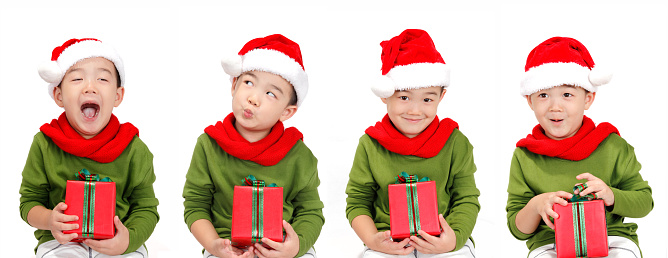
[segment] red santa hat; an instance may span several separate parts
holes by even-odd
[[[222,59],[221,63],[225,72],[233,78],[240,76],[243,72],[257,70],[272,73],[280,76],[293,85],[297,96],[297,106],[302,105],[308,90],[308,78],[303,65],[302,57],[299,45],[295,42],[280,34],[274,34],[261,38],[257,38],[246,43],[236,56],[226,57]]]
[[[612,79],[612,74],[599,68],[595,68],[595,64],[590,54],[583,44],[573,38],[563,37],[553,37],[543,42],[534,48],[527,58],[525,69],[525,74],[520,86],[520,91],[523,96],[530,95],[541,90],[563,85],[571,85],[580,87],[591,92],[596,92],[599,86],[607,84]]]
[[[404,90],[431,87],[435,86],[448,87],[450,79],[450,70],[437,50],[431,38],[426,31],[417,29],[407,29],[397,36],[387,41],[381,42],[382,52],[381,56],[382,64],[382,75],[381,79],[372,85],[372,90],[376,96],[383,98],[390,97],[397,90]]]
[[[45,62],[38,67],[38,71],[41,78],[48,83],[48,93],[54,99],[53,89],[61,83],[64,75],[68,69],[79,61],[87,58],[96,57],[103,57],[114,63],[114,65],[121,79],[120,84],[122,87],[125,81],[123,64],[122,60],[116,51],[110,46],[101,42],[100,40],[92,38],[84,38],[80,39],[71,39],[65,42],[64,44],[53,49],[52,54],[51,61]]]

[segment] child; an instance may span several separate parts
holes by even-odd
[[[35,233],[38,242],[36,257],[87,257],[91,255],[99,257],[122,255],[118,257],[146,257],[147,253],[144,243],[152,233],[159,219],[157,209],[158,201],[155,197],[152,184],[155,180],[151,152],[138,136],[138,129],[129,123],[119,124],[119,120],[112,113],[113,108],[120,105],[124,96],[125,75],[121,58],[111,47],[96,39],[87,38],[69,40],[53,50],[51,61],[39,67],[39,74],[48,84],[49,93],[57,105],[65,110],[58,119],[43,125],[35,136],[22,175],[20,210],[22,219],[37,229]],[[78,225],[65,223],[78,220],[76,215],[63,215],[68,206],[65,202],[66,180],[76,180],[76,172],[84,168],[103,177],[109,177],[116,185],[116,215],[114,222],[117,232],[113,238],[105,240],[86,239],[81,243],[70,242],[77,234],[62,234],[66,230],[76,229]]]
[[[574,195],[569,193],[576,183],[585,183],[587,189],[574,193],[582,196],[593,194],[605,203],[610,257],[641,257],[636,233],[637,225],[633,223],[624,223],[624,217],[642,217],[648,214],[653,207],[651,189],[639,172],[641,165],[636,159],[633,147],[621,138],[616,128],[607,122],[597,125],[583,113],[593,104],[598,86],[608,83],[612,76],[594,68],[594,62],[584,45],[572,38],[555,37],[545,41],[532,50],[527,59],[525,77],[521,84],[521,94],[525,96],[539,123],[527,137],[519,141],[513,155],[508,188],[507,217],[508,226],[513,236],[520,240],[526,240],[530,252],[529,257],[556,257],[554,227],[552,219],[559,217],[552,209],[553,204],[567,205],[565,198],[570,198]]]
[[[346,189],[347,197],[346,215],[352,227],[366,246],[364,257],[423,257],[427,254],[438,254],[430,257],[474,257],[474,247],[470,238],[480,207],[478,200],[479,191],[476,187],[473,174],[476,170],[472,153],[473,148],[466,137],[458,129],[457,123],[448,118],[439,121],[436,115],[438,107],[449,85],[449,69],[436,49],[430,37],[425,31],[409,29],[388,41],[382,42],[382,73],[384,82],[373,86],[372,90],[387,106],[387,115],[374,126],[368,128],[360,139]],[[440,224],[442,229],[440,236],[431,236],[420,230],[420,238],[414,236],[395,243],[390,237],[388,185],[395,183],[395,176],[403,171],[423,177],[428,177],[436,183]]]
[[[232,77],[232,112],[224,120],[206,128],[197,141],[183,191],[185,211],[185,221],[191,232],[204,248],[204,257],[250,257],[256,255],[262,257],[293,257],[308,254],[316,257],[312,247],[317,239],[324,223],[323,208],[317,189],[320,182],[317,171],[317,160],[302,140],[302,134],[294,127],[284,129],[282,122],[292,117],[305,98],[308,88],[308,79],[304,69],[299,45],[280,34],[250,40],[234,58],[226,59],[222,62],[225,72]],[[243,179],[250,174],[268,183],[274,183],[284,188],[283,225],[286,235],[282,244],[263,237],[261,242],[274,250],[257,243],[245,250],[233,246],[230,240],[232,216],[234,185],[241,185]]]

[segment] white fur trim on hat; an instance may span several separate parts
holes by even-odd
[[[389,71],[384,77],[391,79],[392,83],[391,90],[386,83],[380,82],[376,85],[372,85],[372,90],[376,96],[383,98],[389,97],[397,90],[405,90],[439,86],[446,88],[450,85],[450,69],[447,64],[439,63],[415,63],[407,65],[396,66]]]
[[[235,56],[226,56],[221,59],[221,64],[225,72],[229,75],[233,77],[236,77],[242,74],[242,57],[238,55],[233,55]]]
[[[306,73],[302,67],[298,62],[281,52],[275,50],[265,49],[254,49],[242,56],[242,67],[241,72],[252,71],[254,70],[272,73],[280,76],[292,84],[297,95],[297,106],[299,106],[303,103],[308,91],[308,78]]]
[[[48,92],[51,97],[54,98],[53,91],[54,88],[59,85],[68,69],[79,61],[87,58],[96,57],[102,57],[111,61],[114,65],[121,79],[120,85],[124,87],[125,81],[124,66],[122,60],[115,50],[110,46],[99,41],[93,40],[86,40],[71,45],[64,50],[59,56],[57,61],[50,61],[39,66],[38,70],[40,75],[45,81],[49,83],[48,88]],[[57,72],[59,68],[60,73]]]
[[[591,92],[596,92],[599,86],[608,82],[611,77],[610,74],[607,80],[604,78],[595,80],[594,82],[590,81],[590,75],[592,71],[588,68],[575,63],[546,63],[539,66],[533,67],[526,72],[520,86],[520,92],[522,96],[526,96],[542,90],[563,85],[571,85],[580,87]]]

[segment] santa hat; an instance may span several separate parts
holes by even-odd
[[[71,39],[65,42],[64,44],[53,49],[52,54],[51,61],[42,63],[38,68],[39,74],[43,80],[49,83],[48,88],[49,95],[54,99],[53,89],[61,83],[64,75],[68,69],[79,61],[83,59],[94,57],[103,57],[114,63],[116,69],[121,79],[120,84],[122,87],[125,81],[124,74],[123,64],[122,60],[116,51],[111,46],[104,44],[97,39],[91,38],[83,38],[81,39]]]
[[[222,59],[221,63],[225,72],[233,78],[240,76],[244,72],[256,70],[272,73],[280,76],[292,84],[297,96],[297,106],[301,106],[308,90],[308,78],[304,69],[301,52],[298,44],[282,35],[278,34],[274,34],[261,38],[257,38],[246,43],[236,56],[226,57]]]
[[[376,96],[383,98],[390,97],[397,90],[403,90],[423,88],[437,86],[448,87],[450,79],[450,70],[437,50],[431,38],[426,31],[417,29],[407,29],[397,36],[387,41],[381,42],[382,52],[381,56],[382,64],[382,78],[372,85],[372,90]]]
[[[596,92],[598,87],[607,83],[612,79],[612,74],[599,68],[595,68],[595,64],[590,54],[583,44],[573,38],[563,37],[553,37],[543,42],[534,48],[527,58],[525,69],[525,74],[520,86],[520,91],[523,96],[530,95],[541,90],[563,85],[571,85],[580,87],[591,92]]]

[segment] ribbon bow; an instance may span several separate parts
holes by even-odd
[[[96,182],[111,182],[111,178],[107,177],[100,179],[99,175],[95,174],[91,174],[86,168],[80,170],[76,173],[76,177],[81,180],[85,181],[84,190],[83,206],[82,231],[81,238],[95,238],[94,234],[95,202],[95,188]]]
[[[581,202],[593,200],[597,199],[597,196],[591,193],[584,196],[580,196],[579,194],[575,194],[576,192],[580,193],[589,186],[586,186],[588,185],[581,183],[577,183],[573,188],[574,195],[567,201],[572,202]]]
[[[397,184],[412,183],[429,181],[431,180],[427,177],[423,177],[423,178],[418,180],[418,176],[416,175],[409,175],[405,172],[401,172],[400,174],[395,177],[396,181],[395,183]]]
[[[417,187],[416,183],[421,182],[429,181],[430,179],[426,177],[419,179],[417,175],[409,175],[405,172],[401,172],[400,174],[396,176],[396,184],[405,184],[406,186],[407,205],[409,226],[409,232],[411,236],[418,236],[418,232],[421,228],[419,206],[418,198]]]
[[[111,178],[107,177],[100,179],[99,175],[97,174],[92,174],[85,168],[78,171],[75,176],[80,180],[92,182],[92,181],[101,182],[111,182]]]
[[[249,175],[241,181],[244,185],[252,187],[252,229],[251,239],[252,243],[259,243],[263,237],[263,220],[264,194],[264,187],[274,187],[278,186],[274,183],[265,186],[265,182],[262,180],[257,180],[253,175]]]

